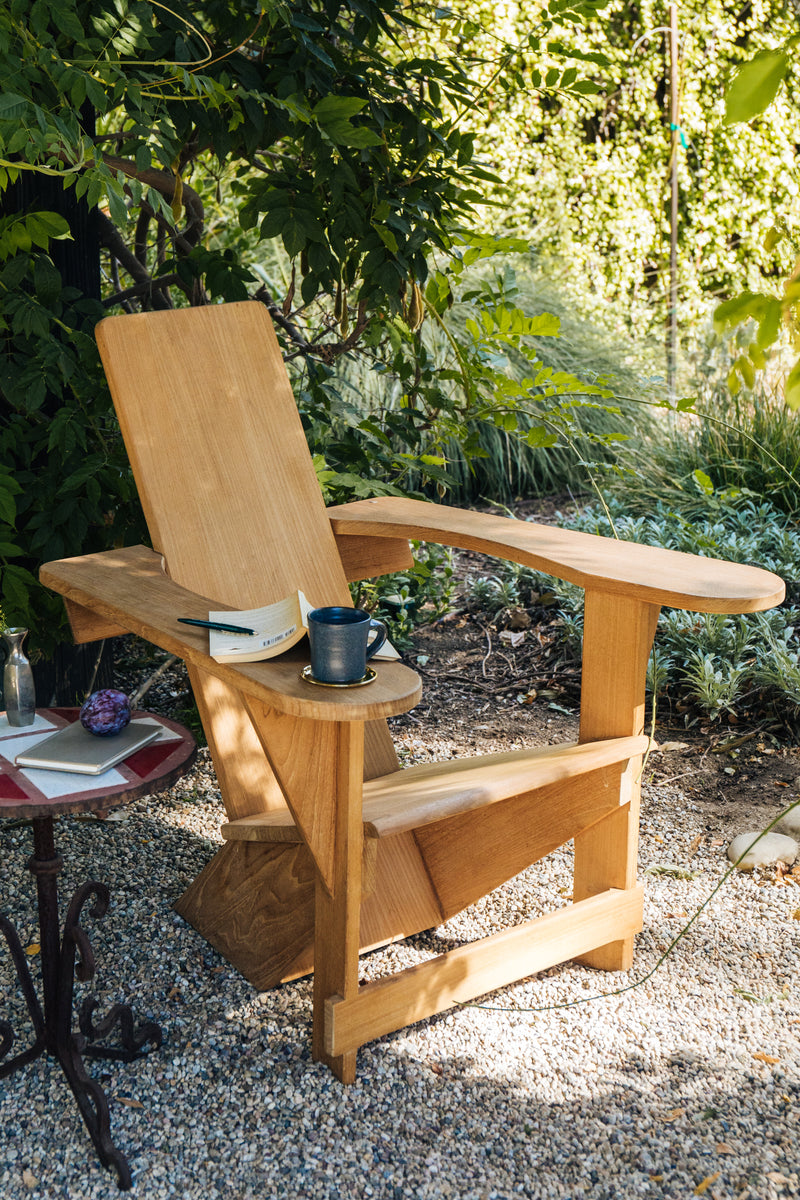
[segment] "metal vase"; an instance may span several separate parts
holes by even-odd
[[[3,632],[3,639],[6,645],[6,659],[3,673],[4,695],[7,719],[10,725],[18,727],[33,724],[35,717],[35,694],[32,670],[29,662],[22,649],[22,644],[29,630],[22,628],[9,628]]]

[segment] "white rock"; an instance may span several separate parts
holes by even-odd
[[[792,836],[796,839],[800,838],[800,804],[790,810],[780,823],[780,828],[787,834]]]
[[[793,863],[797,857],[800,847],[794,838],[772,832],[764,834],[759,838],[759,831],[753,831],[740,834],[731,842],[727,850],[727,856],[732,863],[737,863],[740,870],[751,870],[757,866],[770,866],[780,861],[789,864]],[[748,849],[754,841],[752,849]]]

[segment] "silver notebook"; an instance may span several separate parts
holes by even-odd
[[[71,772],[90,775],[99,775],[157,738],[161,731],[162,726],[141,722],[132,722],[117,734],[106,736],[97,736],[87,731],[78,720],[68,726],[43,739],[35,746],[15,757],[16,766]]]

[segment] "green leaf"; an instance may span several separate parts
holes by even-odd
[[[334,138],[332,133],[331,138],[341,145],[352,148],[361,149],[373,146],[383,145],[383,138],[374,130],[366,126],[355,127],[348,125],[339,132],[339,136]],[[330,133],[330,130],[326,128],[326,132]]]
[[[707,473],[698,468],[691,473],[700,490],[710,497],[714,492],[714,487],[713,482]]]
[[[754,366],[750,358],[741,354],[735,362],[744,383],[748,389],[753,389],[755,382],[755,371]]]
[[[558,436],[556,433],[549,431],[543,426],[537,426],[528,430],[525,436],[525,440],[528,445],[534,448],[541,447],[552,447],[558,442]]]
[[[302,39],[307,49],[326,66],[334,70],[336,69],[335,64],[324,48],[305,36]]]
[[[748,354],[755,368],[762,371],[766,366],[767,360],[762,348],[756,343],[751,343],[748,349]]]
[[[74,10],[67,5],[59,4],[57,12],[57,21],[60,31],[66,34],[76,42],[82,42],[85,36],[83,28]]]
[[[373,226],[384,245],[394,254],[398,254],[398,245],[397,240],[390,230],[382,225],[378,224]]]
[[[8,92],[0,94],[0,120],[18,120],[28,112],[29,108],[29,102],[19,95]]]
[[[52,306],[61,293],[62,285],[61,275],[49,258],[43,255],[36,255],[33,274],[35,291],[38,300],[47,307]]]
[[[358,97],[336,96],[331,95],[323,98],[312,108],[313,115],[324,134],[335,144],[358,148],[382,144],[383,139],[375,130],[366,125],[354,126],[351,122],[363,109],[368,101]]]
[[[729,124],[745,122],[764,111],[774,99],[788,69],[789,55],[785,49],[761,51],[751,60],[740,67],[733,79],[725,96],[726,108],[724,123]]]
[[[727,376],[727,385],[732,395],[737,395],[741,389],[741,381],[735,366],[735,364],[730,369]]]
[[[91,76],[87,74],[86,79],[86,90],[87,96],[93,106],[101,112],[105,112],[109,106],[108,98],[105,90],[100,83]]]
[[[778,336],[780,330],[783,312],[781,304],[777,299],[769,299],[766,304],[763,315],[759,324],[756,335],[756,344],[763,351],[774,343]]]
[[[9,492],[0,487],[0,518],[8,525],[13,526],[16,520],[16,507],[13,497]]]
[[[740,323],[749,317],[761,315],[761,311],[764,307],[765,297],[761,294],[748,291],[743,292],[717,306],[713,314],[714,331],[721,334],[727,329]]]
[[[43,229],[50,239],[59,240],[69,239],[72,237],[69,225],[63,216],[55,212],[44,210],[30,215],[28,221],[35,220]]]
[[[123,195],[112,187],[108,187],[107,194],[110,214],[115,224],[124,229],[127,223],[128,213]]]
[[[346,97],[329,95],[325,97],[316,104],[312,111],[318,122],[323,125],[333,120],[344,120],[348,121],[365,107],[367,100],[356,97]]]
[[[32,246],[32,240],[30,235],[24,222],[17,222],[8,232],[8,236],[12,245],[18,250],[25,251],[29,251]]]
[[[780,226],[772,225],[765,235],[763,244],[765,251],[769,252],[773,250],[785,236],[785,231]]]
[[[26,255],[17,255],[0,272],[0,281],[4,288],[11,290],[18,288],[28,273],[30,262]]]
[[[795,411],[800,407],[800,359],[792,369],[787,378],[785,388],[785,399],[788,406]]]
[[[300,253],[306,244],[307,238],[301,223],[294,214],[282,224],[281,234],[287,254],[292,257]]]
[[[29,590],[28,581],[33,579],[23,568],[6,566],[2,573],[2,590],[3,598],[7,605],[22,613],[27,613],[29,602]]]
[[[558,316],[550,313],[541,313],[529,320],[525,332],[532,336],[541,336],[556,337],[560,336],[560,320]]]

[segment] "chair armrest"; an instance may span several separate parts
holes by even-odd
[[[503,558],[581,586],[586,589],[699,612],[734,613],[759,611],[773,607],[784,599],[785,588],[781,578],[763,569],[556,527],[542,525],[401,497],[384,497],[359,501],[327,509],[337,542],[356,537],[368,541],[383,538],[420,539]],[[362,558],[367,558],[368,546],[363,547]]]
[[[177,616],[207,619],[209,611],[230,611],[229,606],[201,596],[178,585],[165,574],[160,555],[142,545],[47,563],[40,569],[40,582],[65,597],[68,603],[96,613],[101,619],[98,627],[133,633],[190,663],[279,712],[308,719],[336,721],[366,721],[405,712],[418,702],[422,685],[416,673],[398,662],[372,663],[378,677],[366,689],[315,689],[300,678],[301,665],[309,660],[302,644],[271,660],[253,663],[218,663],[208,655],[208,632],[177,623]]]

